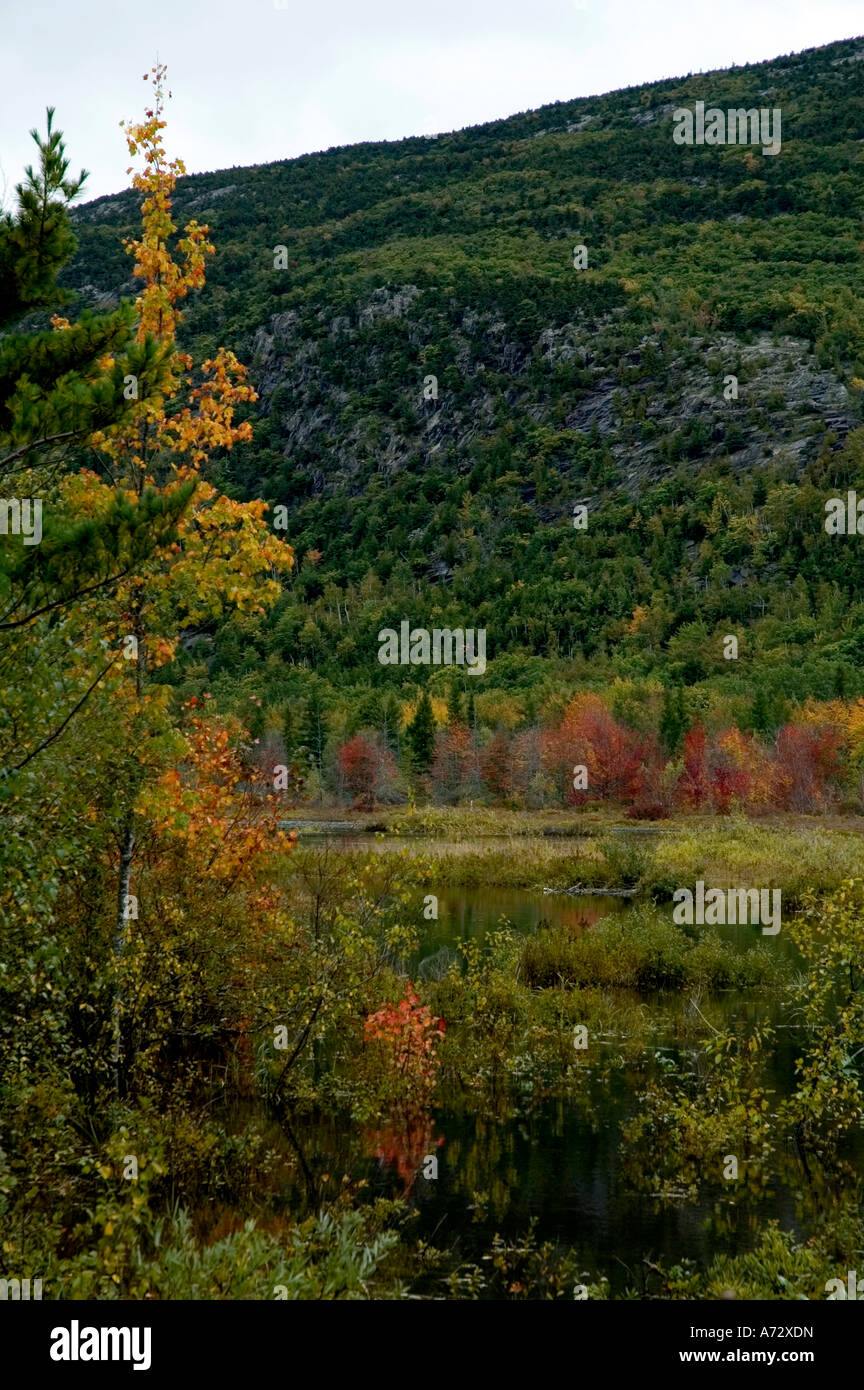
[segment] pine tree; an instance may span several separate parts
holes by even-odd
[[[261,740],[266,729],[266,713],[262,701],[256,697],[252,697],[250,709],[246,719],[249,734],[253,741]]]
[[[419,774],[428,773],[434,754],[435,728],[433,710],[428,693],[423,691],[413,718],[406,728],[406,736],[412,768]]]
[[[472,736],[476,744],[477,726],[477,722],[475,696],[473,690],[469,690],[468,697],[466,721]]]
[[[184,483],[170,499],[148,492],[134,504],[121,490],[112,491],[104,506],[74,518],[57,482],[78,463],[73,448],[95,429],[121,425],[149,392],[162,390],[167,372],[161,347],[150,338],[135,342],[135,308],[130,302],[109,315],[83,314],[73,326],[56,317],[49,332],[8,331],[18,317],[34,307],[63,300],[55,277],[76,248],[66,205],[80,190],[86,174],[70,182],[61,132],[53,130],[53,108],[49,108],[46,140],[31,132],[39,150],[39,170],[27,169],[25,182],[17,186],[18,209],[0,217],[0,329],[7,330],[0,343],[0,492],[38,499],[44,509],[42,543],[30,546],[10,544],[0,548],[0,652],[8,672],[20,664],[22,690],[47,679],[46,691],[61,692],[62,685],[47,653],[62,645],[58,622],[83,595],[105,596],[122,576],[136,570],[152,553],[175,543],[177,523],[187,506],[193,485]],[[34,709],[33,748],[46,749],[79,707],[67,689],[59,699],[46,701],[39,718]],[[24,767],[34,755],[20,719],[13,739],[18,753],[0,744],[0,762],[10,773]],[[138,401],[123,393],[128,373],[137,376]],[[49,663],[50,675],[36,675],[42,659]],[[106,659],[97,683],[115,663]]]
[[[380,730],[388,746],[398,754],[400,745],[400,734],[401,712],[399,703],[395,696],[390,694],[383,703],[381,711]]]
[[[87,173],[72,182],[66,178],[67,164],[61,132],[52,130],[54,111],[49,107],[47,140],[32,131],[39,153],[39,169],[27,168],[26,181],[16,186],[17,209],[0,217],[0,329],[8,330],[0,345],[0,481],[7,485],[10,476],[32,468],[36,462],[56,468],[73,445],[99,429],[107,428],[130,416],[136,403],[163,391],[166,375],[165,354],[151,337],[135,342],[135,311],[131,302],[104,316],[85,312],[73,326],[55,317],[53,331],[34,333],[7,332],[11,325],[31,308],[62,302],[69,297],[57,287],[56,276],[77,248],[66,206],[80,191]],[[136,399],[123,387],[132,377],[136,381]]]
[[[449,686],[447,700],[448,725],[462,724],[463,720],[462,698],[458,683],[454,677]]]
[[[679,752],[689,724],[686,708],[684,690],[681,685],[664,688],[662,709],[659,724],[659,734],[662,745],[667,755],[674,756]]]
[[[69,165],[61,132],[53,130],[54,108],[47,108],[47,137],[44,142],[35,129],[30,132],[39,152],[38,172],[28,165],[25,171],[26,180],[16,185],[17,215],[6,213],[0,220],[0,323],[7,322],[31,308],[59,302],[63,296],[56,283],[57,272],[72,258],[76,245],[66,207],[80,193],[88,175],[83,169],[77,180],[66,179]]]
[[[329,725],[327,711],[319,689],[315,688],[306,702],[300,733],[300,743],[307,751],[309,762],[318,772],[319,776],[323,776],[324,751],[329,731]]]
[[[365,729],[369,730],[377,728],[381,719],[381,701],[379,693],[373,690],[364,695],[358,700],[350,717],[347,731],[349,736],[360,730]]]
[[[764,685],[758,685],[749,711],[748,726],[753,732],[764,736],[772,730],[773,721],[772,702]]]

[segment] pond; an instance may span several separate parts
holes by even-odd
[[[462,888],[438,892],[438,920],[424,921],[417,962],[422,979],[425,967],[447,952],[453,952],[460,938],[482,941],[488,931],[507,923],[521,933],[533,932],[544,924],[555,925],[563,922],[576,929],[585,928],[604,917],[622,910],[628,900],[608,894],[587,894],[572,897],[565,893],[542,894],[507,888]]]
[[[516,1236],[535,1218],[538,1239],[555,1241],[578,1250],[586,1273],[607,1275],[613,1296],[641,1283],[643,1259],[674,1265],[686,1257],[704,1266],[720,1249],[734,1254],[748,1247],[768,1220],[777,1218],[783,1227],[802,1231],[795,1192],[779,1187],[755,1198],[737,1192],[734,1199],[722,1177],[695,1202],[669,1196],[664,1199],[632,1192],[619,1171],[620,1126],[635,1113],[638,1100],[624,1072],[590,1086],[590,1102],[550,1100],[531,1107],[515,1122],[443,1107],[436,1112],[438,1176],[434,1183],[419,1180],[415,1189],[420,1211],[419,1234],[431,1241],[458,1233],[467,1258],[480,1257],[495,1233]],[[575,897],[521,891],[464,889],[439,895],[439,921],[426,924],[420,962],[462,936],[478,939],[505,919],[521,932],[536,931],[542,924],[564,922],[586,929],[610,913],[626,916],[630,900],[598,894]],[[638,1003],[657,1017],[656,1054],[677,1059],[682,1047],[675,1016],[689,1007],[687,997],[659,993]],[[720,996],[719,1007],[724,1019],[784,1021],[780,1001],[728,991]],[[781,1096],[792,1088],[797,1047],[789,1030],[780,1030],[781,1042],[767,1063],[767,1084]],[[743,949],[750,928],[719,928],[722,935]],[[477,1194],[488,1194],[488,1201],[476,1201]],[[792,951],[788,941],[778,949]]]
[[[704,1268],[720,1251],[735,1255],[752,1246],[772,1218],[799,1236],[807,1233],[808,1195],[805,1178],[790,1147],[781,1178],[762,1186],[718,1181],[702,1184],[697,1200],[673,1191],[658,1196],[636,1190],[621,1161],[621,1126],[636,1113],[646,1073],[645,1063],[632,1067],[626,1053],[626,1028],[596,1041],[622,1058],[617,1066],[589,1065],[590,1076],[577,1098],[535,1098],[528,1083],[523,1098],[509,1099],[499,1115],[462,1097],[444,1097],[421,1134],[409,1135],[324,1121],[303,1127],[296,1132],[309,1170],[326,1182],[363,1178],[372,1194],[395,1195],[406,1192],[417,1213],[411,1235],[440,1247],[456,1245],[463,1260],[478,1262],[496,1235],[519,1238],[533,1219],[538,1237],[577,1251],[581,1270],[593,1280],[606,1276],[612,1297],[641,1286],[647,1260],[669,1266],[689,1260]],[[505,922],[525,935],[559,922],[588,933],[599,919],[615,914],[625,922],[631,900],[602,894],[577,896],[512,889],[458,888],[438,892],[438,919],[422,923],[420,949],[408,968],[416,978],[441,978],[461,937],[478,940]],[[764,1084],[773,1092],[772,1107],[792,1090],[800,1046],[782,992],[743,994],[730,990],[711,996],[711,1016],[716,1024],[770,1019],[778,1028],[778,1041],[765,1061]],[[632,995],[617,991],[616,1006],[638,1008],[652,1023],[649,1067],[658,1075],[672,1061],[694,1069],[697,1049],[684,1017],[694,1009],[687,992]],[[753,927],[719,927],[724,938],[743,950],[753,942]],[[772,950],[795,953],[785,932],[772,940]],[[423,1154],[436,1160],[434,1176],[424,1177]],[[864,1171],[864,1141],[850,1157]]]

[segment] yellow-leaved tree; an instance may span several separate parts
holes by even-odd
[[[166,366],[164,393],[144,399],[123,424],[92,436],[102,468],[71,475],[63,484],[64,500],[72,516],[97,518],[107,512],[119,492],[132,500],[172,498],[181,508],[174,540],[124,576],[98,604],[96,620],[103,644],[117,661],[106,684],[111,694],[114,787],[109,809],[116,848],[116,909],[112,949],[119,980],[114,994],[113,1061],[115,1088],[121,1090],[123,1001],[119,983],[124,954],[139,914],[136,854],[148,859],[150,882],[157,882],[152,846],[176,834],[178,821],[192,814],[187,802],[197,789],[203,806],[220,808],[217,840],[249,822],[229,810],[225,787],[242,796],[241,778],[235,770],[229,776],[201,751],[210,745],[199,727],[174,709],[169,685],[151,681],[151,672],[173,660],[183,631],[211,623],[226,612],[264,613],[281,591],[280,579],[293,565],[293,548],[274,534],[265,520],[265,502],[239,503],[221,494],[206,475],[211,456],[251,437],[251,424],[235,420],[235,409],[256,399],[243,365],[224,347],[198,367],[176,342],[181,300],[205,284],[205,258],[213,252],[206,227],[190,221],[181,237],[172,216],[172,194],[184,164],[167,158],[163,143],[166,68],[159,64],[144,78],[153,82],[154,100],[143,121],[124,125],[130,156],[143,158],[144,168],[133,176],[133,186],[143,195],[141,237],[124,242],[143,286],[136,301],[138,340],[158,343]],[[211,869],[225,861],[235,877],[256,872],[255,857],[223,855],[201,841]],[[134,401],[138,383],[127,377],[123,389]]]

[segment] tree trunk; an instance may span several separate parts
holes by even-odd
[[[124,826],[121,853],[116,922],[113,943],[113,958],[115,967],[119,967],[126,944],[128,919],[127,914],[127,904],[135,839],[133,815],[130,811]],[[113,1032],[112,1061],[115,1094],[120,1097],[121,1008],[121,994],[119,979],[115,982],[112,1014]]]

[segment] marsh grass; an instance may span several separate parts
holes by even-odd
[[[454,814],[449,810],[438,819],[438,833],[420,836],[389,835],[380,837],[375,847],[380,853],[403,852],[407,863],[427,863],[441,887],[503,887],[558,890],[573,886],[592,889],[634,887],[638,896],[667,900],[678,886],[693,886],[699,878],[712,887],[770,887],[784,890],[784,910],[795,905],[809,888],[818,893],[833,891],[844,879],[864,877],[864,834],[854,829],[829,827],[814,819],[807,823],[758,822],[743,818],[684,820],[671,823],[660,835],[642,836],[608,823],[587,825],[584,837],[540,834],[535,820],[532,833],[515,833],[496,810],[497,835],[451,833],[442,833]],[[344,854],[360,853],[346,846]]]
[[[666,1271],[654,1264],[650,1278],[651,1292],[662,1298],[711,1301],[719,1299],[796,1301],[827,1300],[827,1282],[840,1275],[845,1283],[848,1270],[860,1269],[861,1251],[864,1234],[859,1194],[853,1192],[825,1202],[816,1219],[816,1228],[806,1240],[799,1239],[794,1232],[780,1230],[777,1222],[770,1222],[752,1249],[734,1255],[722,1253],[715,1256],[707,1269],[697,1269],[687,1260]],[[655,1289],[655,1280],[660,1276],[660,1287]]]
[[[625,915],[605,918],[577,936],[566,923],[543,929],[524,941],[520,965],[520,979],[533,988],[564,986],[625,988],[644,992],[659,989],[680,989],[693,985],[709,989],[747,989],[780,983],[787,968],[762,942],[741,952],[709,928],[691,937],[659,910],[643,904]]]
[[[608,812],[577,812],[570,810],[530,812],[497,806],[478,805],[474,806],[442,807],[432,806],[396,808],[386,813],[385,820],[390,831],[402,835],[419,835],[455,841],[476,839],[480,837],[532,837],[548,832],[549,836],[582,837],[607,824],[613,819]]]
[[[710,822],[693,828],[682,827],[672,836],[659,839],[653,849],[651,865],[641,885],[657,897],[667,897],[678,886],[691,886],[698,878],[715,887],[757,886],[782,888],[785,908],[798,902],[809,888],[819,893],[833,891],[844,879],[864,876],[864,837],[856,832],[824,828],[815,818],[810,825],[765,825],[741,817],[722,822]]]
[[[599,842],[594,842],[607,872],[610,886],[625,887],[637,886],[642,882],[649,870],[652,860],[653,850],[630,836],[618,836],[608,835]]]

